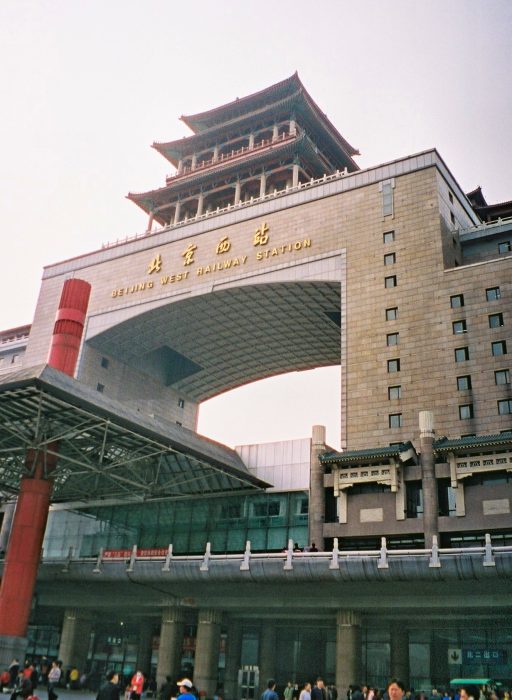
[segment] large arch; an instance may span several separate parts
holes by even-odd
[[[224,392],[251,382],[287,372],[341,364],[341,286],[339,281],[289,281],[234,287],[170,301],[164,305],[144,311],[107,329],[88,339],[90,346],[157,380],[166,387],[172,387],[198,403]]]

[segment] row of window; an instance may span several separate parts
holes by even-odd
[[[499,341],[495,341],[491,343],[491,352],[492,356],[501,356],[507,354],[507,344],[505,340],[501,340]],[[454,348],[455,363],[466,361],[470,359],[469,346],[462,346],[464,347]]]
[[[501,291],[499,286],[486,289],[486,301],[493,301],[501,299]],[[464,294],[457,294],[450,297],[450,302],[451,308],[460,308],[465,306],[464,298]]]
[[[504,326],[503,314],[501,313],[489,314],[488,319],[489,328],[496,328]],[[454,321],[452,323],[452,328],[453,334],[459,334],[467,332],[467,323],[465,319]]]
[[[507,385],[511,383],[511,377],[509,369],[501,369],[494,372],[496,385]],[[471,375],[457,376],[457,389],[460,391],[472,390],[472,386]]]
[[[459,418],[462,420],[474,418],[474,408],[472,403],[468,404],[463,404],[458,406],[459,412]],[[506,399],[502,400],[497,400],[498,415],[507,415],[512,414],[512,399]]]

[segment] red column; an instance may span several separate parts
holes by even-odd
[[[91,288],[89,283],[79,279],[70,279],[65,282],[62,292],[56,317],[48,360],[48,365],[53,367],[73,377],[75,369],[81,342]]]
[[[22,478],[8,546],[0,590],[0,637],[23,638],[26,634],[50,502],[52,486],[51,475],[57,460],[56,456],[28,450],[25,465],[31,476]],[[90,284],[82,280],[70,279],[64,283],[54,328],[48,364],[73,377],[79,351],[90,293]],[[8,640],[3,640],[2,651],[7,651]],[[56,442],[49,446],[55,452],[58,447]]]

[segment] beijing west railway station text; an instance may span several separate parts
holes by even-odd
[[[175,169],[160,188],[127,196],[148,214],[147,231],[82,256],[46,266],[32,324],[0,333],[0,422],[1,524],[0,659],[5,666],[15,657],[50,655],[99,676],[107,667],[126,672],[137,667],[161,680],[186,674],[209,696],[221,685],[226,699],[255,697],[270,677],[302,683],[320,674],[343,694],[352,682],[383,686],[390,676],[399,676],[416,689],[446,685],[451,677],[492,677],[509,684],[512,679],[512,384],[512,203],[488,204],[480,187],[466,195],[435,149],[362,170],[355,161],[358,153],[319,109],[296,75],[233,103],[183,118],[193,135],[153,146]],[[328,447],[322,425],[300,440],[228,448],[195,432],[201,402],[243,384],[275,375],[325,366],[340,367],[341,451]]]

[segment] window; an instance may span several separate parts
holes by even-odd
[[[385,255],[384,256],[384,265],[391,265],[396,263],[396,254],[394,253],[389,253]]]
[[[467,332],[466,320],[460,320],[458,321],[454,321],[452,324],[453,334],[459,334]]]
[[[102,357],[101,360],[101,367],[107,369],[109,366],[109,359],[105,357]]]
[[[388,387],[388,399],[391,400],[396,400],[401,398],[401,386],[399,385],[395,385],[397,386],[392,386]]]
[[[464,306],[464,295],[462,294],[458,294],[450,297],[450,302],[451,308],[459,308]]]
[[[453,212],[450,212],[450,219],[452,224],[455,225],[455,217]]]
[[[510,373],[509,369],[495,371],[495,385],[506,385],[511,383],[510,378]]]
[[[271,516],[279,516],[281,509],[281,500],[272,500],[253,504],[253,512],[254,516],[258,517]]]
[[[183,409],[185,405],[185,400],[183,398],[179,398],[178,401],[178,407]]]
[[[392,373],[399,372],[400,370],[400,360],[401,359],[397,358],[395,359],[391,359],[387,361],[387,369],[388,373]]]
[[[385,277],[385,287],[388,288],[392,288],[397,286],[397,279],[396,275],[392,275],[394,276],[389,276]]]
[[[457,362],[461,362],[465,361],[469,359],[469,351],[468,347],[462,347],[460,348],[456,348],[454,351],[455,357],[455,361]]]
[[[506,354],[507,354],[507,350],[506,341],[497,341],[492,343],[492,355],[495,356],[500,356]]]
[[[453,195],[450,191],[448,192],[449,198],[450,203],[453,203],[454,199],[453,201]]]
[[[495,328],[500,327],[504,325],[503,318],[503,314],[501,313],[495,313],[497,314],[492,314],[488,316],[489,326],[491,328]]]
[[[389,232],[384,232],[383,237],[383,242],[384,244],[388,244],[394,241],[395,239],[395,232],[393,231],[387,231]]]
[[[461,376],[457,377],[457,387],[459,391],[470,390],[472,389],[471,376],[469,375],[463,375],[465,376]]]
[[[507,400],[502,400],[498,401],[498,412],[501,416],[502,415],[512,414],[512,399],[505,399]]]
[[[511,251],[512,251],[512,242],[510,241],[506,241],[498,243],[498,251],[500,254],[507,253]]]
[[[395,320],[397,319],[398,315],[398,307],[391,307],[387,309],[385,313],[386,317],[386,321]]]
[[[182,426],[182,422],[178,421],[176,421],[176,424],[181,427]]]
[[[19,356],[18,354],[13,354],[11,358],[11,363],[13,364],[17,363]]]
[[[461,420],[473,418],[474,417],[473,410],[473,404],[467,404],[463,405],[459,405],[459,417]]]
[[[486,297],[487,301],[491,301],[500,299],[501,297],[500,288],[498,287],[492,287],[494,288],[490,288],[486,289]]]
[[[405,481],[406,495],[406,512],[407,518],[417,518],[423,515],[424,508],[423,507],[422,481]]]
[[[229,520],[238,519],[242,517],[242,503],[226,503],[221,505],[220,519],[225,520]]]
[[[382,201],[382,209],[383,216],[393,216],[393,194],[394,182],[391,180],[386,182],[381,183]]]
[[[105,392],[104,391],[105,386],[103,384],[99,383],[97,385],[97,391],[101,393]]]
[[[450,479],[439,479],[437,482],[439,515],[447,517],[456,517],[456,501],[455,492],[452,487]]]
[[[396,414],[391,414],[388,416],[388,420],[389,428],[398,428],[402,427],[402,416],[401,412]]]
[[[386,337],[386,342],[387,346],[394,346],[399,344],[399,333],[388,333]]]

